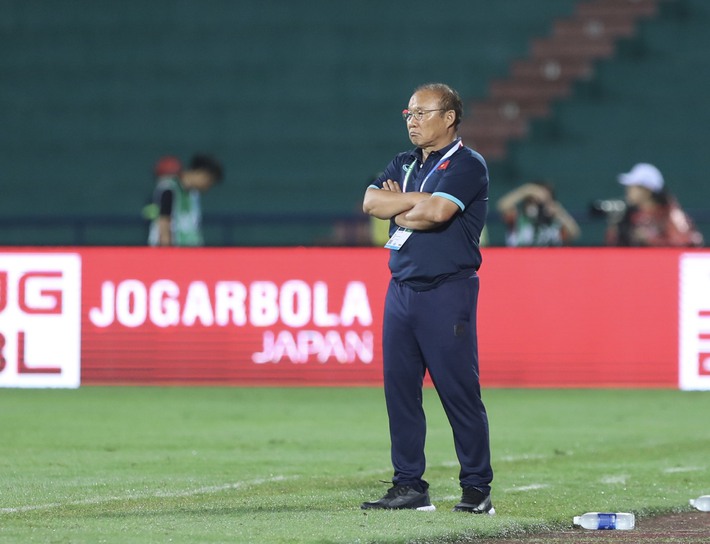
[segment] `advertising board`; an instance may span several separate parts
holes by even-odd
[[[680,388],[688,390],[700,389],[710,390],[710,254],[687,254],[680,257],[680,267],[679,295],[680,301],[680,325],[679,366]]]
[[[79,255],[72,253],[0,253],[0,386],[36,388],[63,387],[73,388],[80,386],[81,344],[81,261]]]
[[[384,298],[389,281],[386,250],[378,248],[0,248],[0,387],[72,387],[104,384],[179,385],[380,386],[382,379],[381,331]],[[560,248],[533,249],[485,248],[478,316],[481,380],[487,387],[593,387],[710,389],[710,253],[666,249]]]

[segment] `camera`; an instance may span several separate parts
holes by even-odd
[[[627,208],[627,204],[624,200],[612,199],[602,199],[598,200],[595,200],[590,203],[590,212],[592,216],[611,217],[619,217],[625,213]]]

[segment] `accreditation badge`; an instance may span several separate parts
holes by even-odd
[[[413,232],[412,230],[407,228],[399,227],[396,231],[383,247],[397,251],[401,248]]]

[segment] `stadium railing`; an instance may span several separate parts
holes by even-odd
[[[367,237],[368,219],[363,213],[310,213],[283,214],[261,213],[239,214],[209,214],[203,217],[206,245],[216,247],[363,246],[372,245]],[[146,246],[148,223],[140,217],[132,214],[107,214],[103,215],[76,214],[72,215],[0,217],[0,246]],[[605,221],[588,210],[571,208],[570,212],[582,227],[582,237],[575,246],[603,246]],[[504,227],[497,213],[492,210],[487,221],[489,246],[504,246]],[[704,236],[706,245],[710,245],[710,209],[686,209]]]

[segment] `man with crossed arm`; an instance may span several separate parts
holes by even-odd
[[[362,208],[368,215],[391,220],[390,239],[385,247],[390,249],[389,267],[392,275],[385,301],[383,333],[384,384],[391,439],[391,458],[394,470],[393,485],[381,499],[361,504],[362,509],[405,509],[434,510],[428,491],[429,484],[424,480],[426,423],[422,403],[422,387],[425,371],[429,372],[453,430],[455,449],[460,465],[461,501],[454,507],[455,511],[494,514],[490,496],[492,476],[487,415],[480,393],[476,323],[479,280],[476,272],[481,264],[480,237],[487,215],[489,184],[487,166],[480,154],[464,146],[456,134],[463,108],[459,95],[447,85],[437,83],[424,85],[416,89],[403,113],[410,141],[416,146],[414,150],[398,154],[366,191]]]

